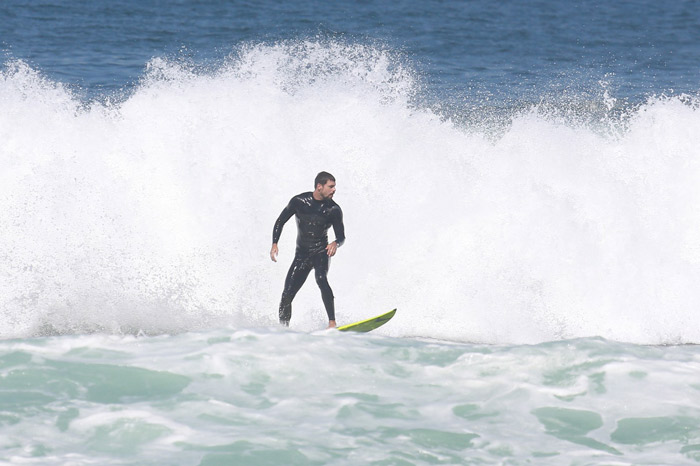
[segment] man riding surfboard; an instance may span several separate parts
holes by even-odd
[[[331,257],[335,255],[338,247],[342,245],[345,239],[342,210],[332,199],[336,189],[336,179],[328,172],[319,172],[315,179],[315,189],[311,192],[306,192],[293,197],[281,213],[274,225],[270,257],[275,263],[279,251],[278,244],[284,225],[292,216],[296,216],[297,230],[296,253],[287,275],[279,308],[279,320],[282,325],[288,326],[291,318],[292,301],[313,268],[315,272],[315,279],[321,291],[322,298],[329,321],[329,328],[336,327],[333,291],[328,283],[327,276]],[[332,242],[328,242],[327,231],[332,225],[336,239]]]

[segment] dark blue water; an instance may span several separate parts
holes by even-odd
[[[173,1],[144,0],[137,2],[86,1],[35,1],[7,0],[0,5],[0,44],[5,60],[22,59],[49,77],[70,86],[77,93],[90,99],[128,89],[139,81],[149,60],[155,57],[165,57],[201,66],[213,65],[237,51],[246,43],[270,43],[308,39],[368,44],[395,52],[422,79],[423,93],[450,102],[509,103],[520,101],[534,102],[555,94],[598,95],[602,85],[617,98],[642,101],[651,95],[682,93],[696,94],[699,88],[700,45],[700,2],[690,0],[662,3],[649,0],[632,2],[572,1],[452,1],[340,2],[306,1],[281,2]]]

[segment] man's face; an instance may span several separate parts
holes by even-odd
[[[324,186],[317,184],[317,190],[323,200],[333,199],[332,198],[336,190],[336,184],[333,180],[328,180]]]

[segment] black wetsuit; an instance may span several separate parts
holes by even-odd
[[[312,192],[306,192],[293,197],[277,219],[273,231],[273,243],[278,243],[285,223],[295,214],[298,230],[295,256],[287,275],[279,309],[279,318],[281,323],[288,325],[292,313],[291,303],[313,268],[315,272],[316,281],[321,291],[323,301],[329,320],[335,320],[334,307],[334,296],[327,279],[330,259],[326,250],[328,243],[327,231],[332,225],[338,246],[342,245],[345,239],[344,227],[341,208],[331,199],[320,201],[314,200]]]

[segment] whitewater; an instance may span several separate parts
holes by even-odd
[[[2,177],[0,219],[3,272],[1,299],[4,338],[99,330],[156,333],[229,325],[271,325],[286,267],[266,261],[273,221],[292,195],[312,188],[314,174],[324,168],[338,178],[338,200],[345,213],[349,240],[331,266],[340,319],[350,321],[398,306],[402,317],[385,331],[391,336],[417,336],[466,342],[527,343],[591,336],[642,344],[700,343],[697,282],[700,277],[700,209],[697,100],[689,97],[655,98],[619,116],[612,98],[601,102],[611,110],[592,125],[587,115],[566,116],[574,110],[531,107],[505,115],[506,123],[487,129],[460,126],[438,112],[415,104],[420,88],[413,75],[385,51],[358,45],[308,43],[249,47],[212,70],[204,71],[154,58],[139,86],[121,102],[83,102],[20,61],[8,64],[0,80]],[[314,330],[322,319],[316,290],[303,288],[293,322],[299,330]],[[295,231],[288,227],[281,241],[281,261],[291,261]]]
[[[552,96],[496,110],[481,120],[472,101],[461,115],[427,95],[421,77],[401,55],[379,46],[314,40],[246,44],[218,63],[206,65],[163,58],[152,58],[139,82],[126,93],[86,101],[22,60],[7,60],[0,74],[0,401],[0,461],[14,464],[695,464],[700,458],[699,314],[700,244],[700,112],[695,95],[655,95],[635,104],[612,96],[606,84],[576,101]],[[322,169],[335,174],[348,237],[329,269],[339,326],[399,308],[394,320],[368,335],[348,335],[329,330],[318,290],[310,280],[296,297],[290,330],[277,327],[277,305],[296,239],[291,222],[282,235],[279,264],[268,260],[273,222],[292,195],[312,189],[313,176]]]

